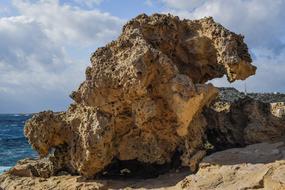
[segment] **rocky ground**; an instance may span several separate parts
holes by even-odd
[[[285,189],[285,151],[284,142],[281,142],[272,144],[264,143],[250,145],[244,148],[236,148],[218,152],[204,158],[199,167],[199,171],[194,175],[188,175],[181,183],[181,188],[197,190],[212,189],[218,190],[233,189],[266,189],[271,190],[276,189],[280,190]]]
[[[171,171],[156,178],[148,179],[138,179],[104,180],[100,179],[94,180],[89,180],[80,176],[62,175],[49,178],[20,177],[7,174],[2,175],[0,178],[1,187],[6,190],[31,190],[29,189],[46,190],[52,189],[59,190],[71,190],[120,189],[175,189],[204,190],[240,190],[244,189],[269,190],[280,190],[285,189],[285,147],[284,142],[272,143],[263,143],[251,145],[244,148],[236,148],[214,153],[204,158],[200,164],[197,174],[190,174],[189,170],[185,168],[174,171]]]

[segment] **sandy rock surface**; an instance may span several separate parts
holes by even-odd
[[[200,165],[199,171],[194,175],[190,175],[180,183],[183,188],[191,190],[228,190],[256,189],[269,190],[281,190],[285,189],[285,149],[284,142],[281,142],[272,144],[264,143],[250,145],[245,148],[240,148],[230,149],[220,152],[215,153],[209,156],[204,158]]]

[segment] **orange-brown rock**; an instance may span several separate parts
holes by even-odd
[[[41,112],[26,123],[25,134],[34,149],[38,151],[41,157],[45,157],[52,153],[59,155],[53,161],[57,169],[63,168],[72,173],[77,173],[87,176],[92,176],[101,171],[111,163],[113,159],[126,160],[136,160],[140,162],[162,164],[170,162],[172,157],[176,151],[180,151],[182,163],[195,171],[197,162],[206,154],[202,147],[206,121],[200,111],[217,96],[218,90],[210,84],[205,84],[208,80],[226,75],[229,81],[243,80],[255,73],[256,68],[251,65],[251,59],[246,45],[243,41],[243,37],[227,30],[211,18],[205,18],[198,20],[181,20],[177,17],[169,15],[156,14],[149,16],[142,14],[127,23],[118,39],[97,50],[91,57],[91,67],[86,68],[86,80],[82,83],[77,91],[70,94],[75,102],[63,113]]]

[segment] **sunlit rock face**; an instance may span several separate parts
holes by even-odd
[[[62,113],[42,112],[36,115],[26,123],[25,134],[32,146],[42,157],[54,155],[52,161],[55,165],[54,170],[64,169],[87,176],[91,176],[103,170],[115,158],[121,160],[137,160],[141,162],[161,164],[170,162],[174,153],[180,151],[182,164],[195,170],[196,164],[206,155],[203,146],[205,128],[207,123],[201,112],[218,94],[218,90],[206,81],[226,75],[229,81],[243,80],[250,76],[255,74],[256,67],[254,67],[246,45],[243,41],[243,36],[231,32],[210,18],[205,18],[198,20],[181,20],[177,17],[170,15],[155,14],[151,16],[143,14],[129,21],[123,28],[122,33],[116,40],[97,50],[91,57],[91,66],[86,69],[86,79],[71,96],[75,102],[69,107],[67,111]]]

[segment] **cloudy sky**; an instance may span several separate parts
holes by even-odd
[[[248,79],[246,84],[249,91],[274,91],[285,92],[285,10],[285,0],[172,0],[0,0],[0,113],[36,112],[49,109],[57,111],[64,110],[71,101],[68,96],[73,89],[74,91],[84,79],[84,71],[89,62],[90,54],[97,48],[114,39],[119,35],[122,25],[128,20],[141,13],[151,14],[155,12],[176,14],[182,18],[196,19],[206,16],[212,16],[217,21],[234,32],[244,34],[255,64],[258,68],[256,75]],[[215,85],[224,86],[233,86],[240,89],[244,88],[244,82],[237,82],[233,84],[229,84],[223,79],[213,81]]]

